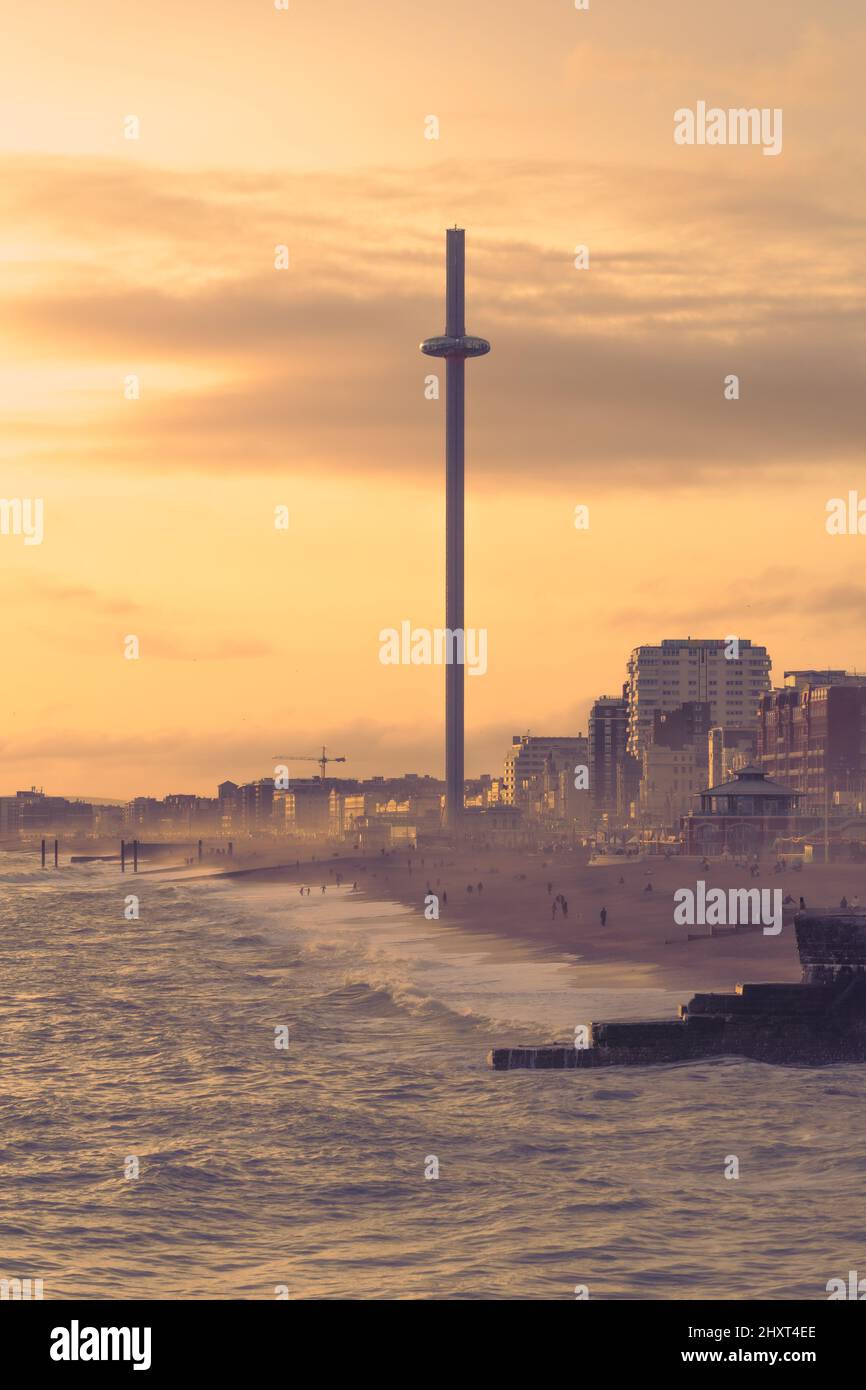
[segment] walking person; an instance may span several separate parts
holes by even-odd
[[[602,927],[606,927],[607,915],[607,909],[603,906],[600,911],[600,923]]]

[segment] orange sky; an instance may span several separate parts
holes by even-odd
[[[37,783],[54,792],[117,796],[211,789],[220,778],[268,775],[276,752],[329,746],[349,757],[345,773],[441,771],[442,669],[381,666],[377,633],[384,627],[443,623],[442,402],[425,401],[420,339],[442,330],[444,227],[467,227],[470,330],[492,340],[491,356],[469,365],[467,624],[489,630],[488,674],[467,682],[467,771],[498,771],[512,732],[583,730],[592,698],[619,690],[629,649],[666,636],[738,634],[766,644],[776,665],[865,666],[862,538],[826,535],[825,501],[865,487],[862,80],[866,19],[855,0],[696,6],[692,0],[593,0],[587,13],[562,0],[358,4],[292,0],[287,14],[262,1],[127,6],[84,0],[25,7],[5,20],[0,92],[1,498],[43,497],[46,535],[39,547],[0,535],[2,681],[0,792]],[[683,148],[673,144],[673,111],[697,103],[783,108],[784,152],[770,160],[755,148]],[[741,400],[723,400],[723,378],[739,373]],[[575,504],[590,506],[590,531],[573,529]],[[590,245],[590,270],[573,269],[575,244]],[[139,635],[141,659],[123,659],[125,634]],[[289,246],[290,270],[274,271],[274,246]],[[273,529],[276,505],[289,506],[289,531]],[[139,376],[141,399],[123,399],[127,375]],[[126,116],[139,117],[140,139],[123,138]],[[429,114],[440,119],[439,141],[423,138]]]

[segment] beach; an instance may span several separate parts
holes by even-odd
[[[308,885],[314,893],[332,891],[338,874],[366,900],[399,903],[423,919],[428,891],[438,897],[439,918],[433,925],[471,945],[483,944],[494,954],[559,961],[573,969],[575,989],[679,991],[685,1001],[691,992],[732,989],[736,983],[793,982],[801,976],[790,918],[802,896],[809,907],[837,908],[843,896],[866,903],[866,864],[807,865],[800,871],[773,872],[773,861],[765,858],[756,877],[732,864],[681,857],[589,867],[585,850],[558,854],[470,849],[459,851],[306,859],[300,863],[240,870],[235,881]],[[680,888],[693,888],[700,879],[710,888],[763,888],[795,900],[785,910],[785,925],[778,935],[749,931],[711,935],[709,926],[682,927],[674,921],[674,894]],[[553,917],[553,902],[560,894],[567,900],[568,916],[559,908]]]

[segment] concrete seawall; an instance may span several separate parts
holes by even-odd
[[[492,1049],[487,1060],[494,1070],[538,1070],[667,1064],[720,1056],[739,1056],[781,1065],[812,1066],[866,1060],[866,917],[851,913],[801,913],[795,918],[797,945],[803,971],[803,982],[742,984],[731,994],[698,993],[680,1009],[678,1019],[592,1022],[587,1047],[556,1043],[548,1046]]]

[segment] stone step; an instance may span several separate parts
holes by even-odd
[[[742,1013],[744,1009],[743,1000],[736,994],[697,993],[687,1005],[681,1006],[682,1016],[690,1018],[699,1015],[725,1015],[729,1016]]]
[[[590,1026],[590,1039],[593,1046],[616,1048],[620,1047],[629,1048],[655,1047],[671,1042],[676,1044],[684,1041],[684,1025],[680,1019],[674,1020],[618,1021],[592,1022]]]
[[[547,1046],[500,1048],[491,1049],[487,1057],[488,1065],[494,1070],[528,1069],[532,1070],[571,1069],[594,1065],[587,1059],[592,1049],[577,1049],[572,1045],[556,1044]]]
[[[744,1000],[746,1008],[762,1012],[782,1013],[823,1012],[829,1008],[839,990],[830,985],[791,983],[761,983],[757,984],[737,984],[736,995]]]
[[[687,1004],[681,1016],[689,1019],[701,1015],[725,1015],[733,1017],[748,1015],[775,1014],[790,1015],[825,1012],[830,1006],[837,992],[833,987],[800,984],[737,984],[735,994],[698,993]]]

